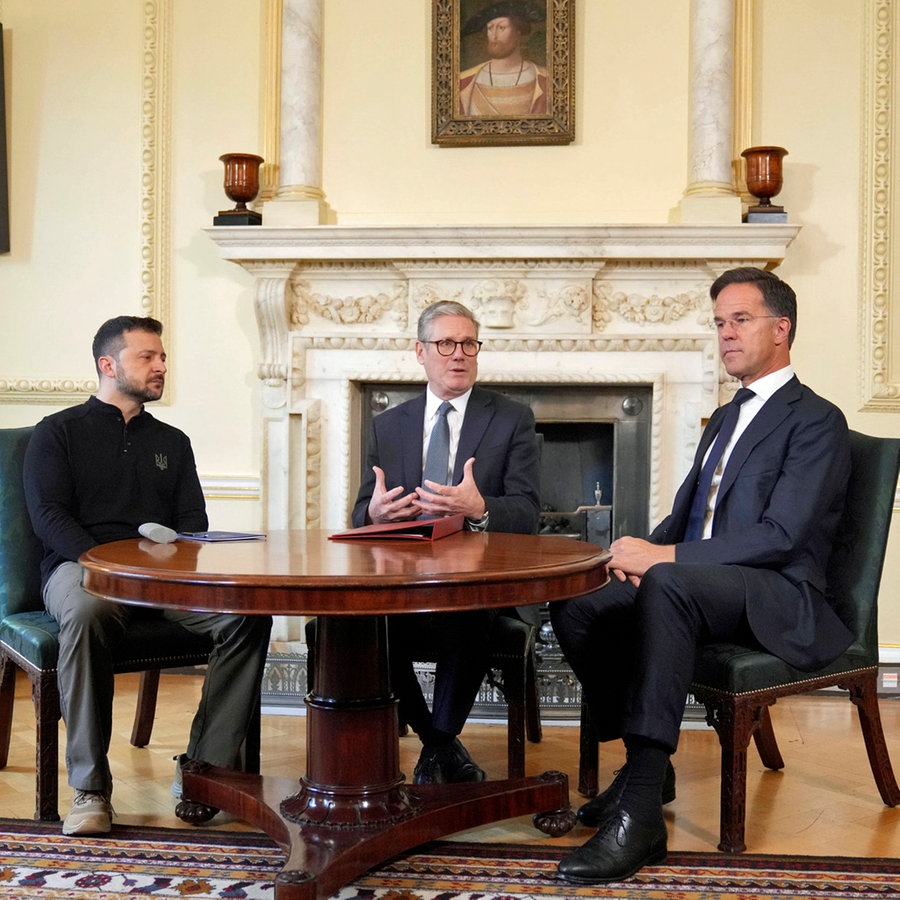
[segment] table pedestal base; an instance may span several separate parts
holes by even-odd
[[[556,771],[519,779],[448,785],[399,785],[372,797],[331,795],[345,821],[349,809],[356,808],[362,823],[357,825],[329,825],[311,820],[328,804],[322,791],[310,788],[305,782],[283,777],[253,775],[207,766],[198,771],[184,771],[184,794],[193,800],[228,811],[264,831],[289,854],[284,869],[276,876],[275,900],[322,900],[376,865],[418,845],[463,830],[500,820],[535,813],[535,825],[547,834],[560,835],[572,828],[575,818],[569,804],[567,775]],[[373,800],[380,812],[371,818]],[[310,794],[318,801],[310,804]]]

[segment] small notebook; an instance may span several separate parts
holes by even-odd
[[[264,540],[267,536],[263,533],[252,533],[228,531],[206,531],[204,532],[198,532],[178,533],[177,537],[180,539],[207,542],[224,542],[245,541]]]
[[[465,517],[462,513],[452,516],[364,526],[328,536],[333,540],[347,540],[358,539],[379,540],[396,539],[426,541],[434,541],[462,530]]]

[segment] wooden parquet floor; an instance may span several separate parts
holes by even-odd
[[[900,850],[900,808],[884,808],[870,771],[854,705],[843,695],[806,695],[779,701],[771,713],[786,767],[780,772],[765,771],[751,746],[748,768],[747,844],[749,852],[805,854],[823,856],[896,856]],[[129,744],[138,676],[118,676],[111,764],[115,783],[113,802],[119,823],[182,828],[169,792],[174,768],[173,757],[183,750],[200,689],[199,677],[165,673],[161,680],[159,707],[150,746],[139,750]],[[685,730],[674,761],[678,779],[678,798],[666,808],[670,850],[714,850],[718,840],[719,752],[715,733],[705,728]],[[20,675],[8,766],[0,772],[1,815],[31,819],[34,811],[34,720],[27,680]],[[264,715],[262,727],[262,772],[281,775],[303,772],[306,719],[301,716]],[[578,726],[545,725],[542,743],[528,745],[526,756],[529,775],[555,768],[569,774],[573,806],[583,801],[576,792],[578,756]],[[454,835],[461,840],[580,844],[593,833],[581,827],[556,840],[536,831],[526,816]],[[505,776],[506,744],[505,724],[469,724],[461,738],[490,778]],[[896,772],[900,775],[900,698],[881,700],[881,713]],[[621,746],[609,743],[601,751],[601,784],[606,784],[623,760]],[[409,775],[418,757],[419,743],[414,736],[401,739],[401,768]],[[64,815],[72,799],[62,763],[60,767],[60,812]],[[251,827],[220,814],[211,826],[236,831]],[[65,747],[65,733],[61,725],[60,746]]]

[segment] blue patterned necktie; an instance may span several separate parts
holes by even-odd
[[[741,404],[755,395],[753,391],[745,388],[740,388],[728,405],[714,443],[700,474],[693,498],[684,537],[684,541],[701,540],[703,534],[713,476],[728,443],[735,429],[739,416]]]
[[[454,408],[449,401],[444,401],[439,408],[437,417],[430,436],[427,454],[422,476],[422,484],[427,480],[442,484],[447,484],[449,475],[450,437],[447,415]]]

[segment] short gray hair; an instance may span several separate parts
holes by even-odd
[[[418,320],[417,331],[417,341],[424,343],[430,339],[433,329],[433,324],[436,319],[446,316],[457,316],[467,318],[474,324],[477,338],[480,328],[480,324],[470,309],[457,301],[438,301],[425,307]]]

